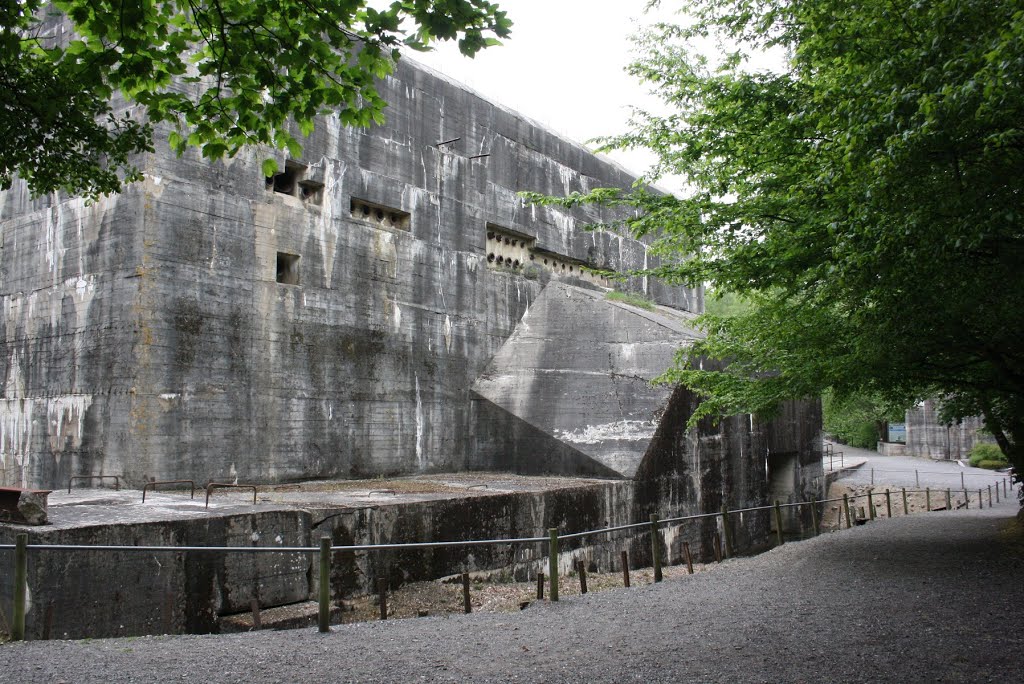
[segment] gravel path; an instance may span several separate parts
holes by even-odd
[[[776,549],[756,557],[728,561],[703,573],[650,586],[568,598],[557,604],[536,604],[521,613],[439,617],[344,625],[323,636],[311,629],[218,636],[153,637],[72,642],[32,642],[0,646],[0,666],[5,681],[18,682],[421,682],[680,682],[865,682],[869,681],[1024,682],[1019,656],[1024,646],[1024,536],[1010,524],[1017,505],[1006,503],[993,509],[927,514],[886,520]]]

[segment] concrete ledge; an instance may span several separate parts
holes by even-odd
[[[839,468],[831,470],[825,469],[825,491],[827,492],[829,487],[846,473],[858,470],[867,462],[865,459],[849,459],[850,463]]]

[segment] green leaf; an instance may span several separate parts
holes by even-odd
[[[401,42],[426,48],[435,40],[458,40],[466,36],[507,37],[510,24],[505,13],[486,0],[394,2],[386,9],[367,7],[367,0],[346,0],[315,7],[306,1],[189,3],[107,3],[90,0],[55,0],[52,12],[64,12],[74,33],[64,49],[18,38],[25,35],[48,35],[52,29],[38,0],[12,3],[0,32],[0,49],[5,67],[6,106],[0,114],[5,130],[17,131],[0,142],[0,185],[9,185],[17,174],[35,195],[59,189],[92,197],[121,189],[121,182],[141,177],[130,161],[133,155],[153,148],[151,125],[123,121],[108,127],[105,119],[116,91],[143,108],[149,123],[170,122],[176,129],[167,142],[180,155],[187,146],[199,147],[205,157],[213,159],[237,153],[244,144],[276,144],[298,157],[302,149],[290,134],[293,120],[304,137],[314,131],[314,117],[339,112],[343,122],[360,126],[382,120],[383,103],[373,82],[390,74]]]

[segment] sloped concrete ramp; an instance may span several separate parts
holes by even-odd
[[[653,386],[649,383],[670,366],[677,350],[701,336],[691,324],[695,315],[658,305],[651,311],[607,298],[604,292],[551,281],[521,320],[517,328],[474,383],[472,390],[484,400],[484,411],[500,410],[509,414],[508,429],[531,432],[532,464],[557,472],[577,472],[614,477],[633,477],[651,442],[672,395],[672,387]]]

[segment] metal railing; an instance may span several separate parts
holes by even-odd
[[[142,492],[142,502],[145,503],[147,491],[151,489],[155,489],[157,486],[161,486],[179,484],[190,484],[190,498],[194,500],[195,486],[195,482],[192,480],[183,480],[174,480],[152,481],[144,484]]]
[[[115,483],[115,489],[116,491],[120,490],[120,477],[116,475],[76,475],[70,477],[68,483],[68,494],[71,494],[73,483],[77,480],[98,480],[102,481],[108,479],[113,479]]]
[[[823,458],[826,457],[829,459],[829,470],[834,470],[834,461],[838,458],[841,470],[845,467],[844,458],[844,451],[836,451],[833,444],[825,442]]]
[[[719,517],[725,541],[725,557],[734,557],[737,552],[730,520],[733,515],[763,511],[773,511],[777,543],[781,545],[786,541],[781,509],[810,507],[813,536],[821,533],[818,507],[823,504],[841,502],[847,529],[852,528],[855,520],[859,523],[881,517],[876,510],[875,497],[884,496],[888,517],[892,517],[892,489],[876,492],[870,490],[866,493],[828,499],[783,503],[777,500],[773,504],[732,510],[723,504],[721,511],[659,519],[653,512],[648,521],[595,529],[560,535],[557,528],[549,528],[547,536],[495,539],[373,544],[332,545],[330,536],[322,536],[318,547],[157,546],[82,545],[78,544],[29,544],[27,533],[18,533],[15,544],[0,544],[0,550],[14,549],[14,582],[12,640],[24,640],[27,587],[27,552],[48,552],[105,551],[151,553],[298,553],[319,555],[318,625],[321,632],[329,632],[331,554],[338,552],[358,552],[498,545],[534,544],[547,542],[549,567],[549,601],[559,601],[559,579],[558,562],[560,542],[628,530],[649,529],[655,583],[662,581],[661,526]],[[970,495],[977,493],[979,507],[984,507],[983,497],[987,490],[991,507],[995,490],[995,502],[1000,503],[999,486],[1003,488],[1003,499],[1009,501],[1010,490],[1017,491],[1006,477],[983,489],[972,490],[962,489],[964,502],[956,507],[970,508]],[[909,490],[910,494],[925,492],[927,510],[931,512],[931,493],[945,494],[946,505],[939,510],[951,510],[954,502],[953,489],[926,490]],[[851,517],[850,502],[863,497],[868,500],[867,520]],[[720,535],[714,533],[716,559],[722,559]],[[688,572],[693,573],[688,544],[683,542]],[[902,488],[904,514],[909,514],[907,490]],[[623,572],[628,586],[628,567]],[[542,587],[540,575],[537,583]]]

